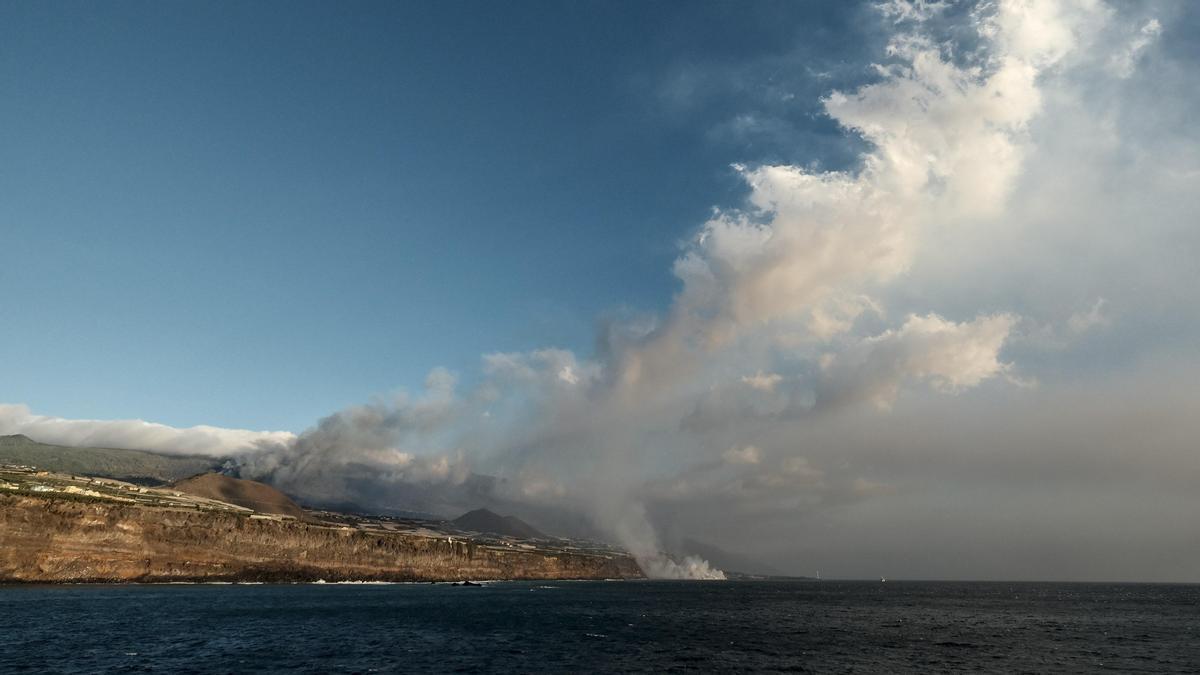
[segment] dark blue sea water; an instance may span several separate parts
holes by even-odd
[[[245,585],[0,587],[0,672],[146,672],[183,673],[234,672],[588,672],[592,671],[987,672],[1200,672],[1200,586],[1000,583],[828,582],[596,582],[496,583],[481,588],[440,585]]]

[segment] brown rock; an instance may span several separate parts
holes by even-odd
[[[216,473],[204,473],[173,483],[171,488],[184,493],[225,502],[252,509],[261,513],[293,516],[299,518],[304,516],[304,510],[283,493],[268,485],[254,481],[240,479]]]
[[[626,555],[553,550],[531,550],[488,546],[454,537],[374,532],[289,519],[254,517],[228,512],[149,507],[105,501],[81,501],[15,494],[0,494],[0,582],[316,581],[367,580],[392,581],[420,581],[502,579],[593,579],[642,577],[636,563]]]

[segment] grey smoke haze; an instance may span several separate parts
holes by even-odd
[[[262,478],[309,501],[446,512],[497,503],[547,529],[591,530],[619,539],[659,576],[709,575],[703,560],[675,563],[657,555],[690,537],[754,555],[789,572],[871,577],[1200,580],[1197,432],[1200,319],[1200,152],[1194,11],[1182,5],[1004,0],[959,12],[896,0],[880,7],[893,32],[874,82],[854,91],[828,93],[826,111],[869,149],[853,172],[818,172],[795,166],[739,167],[750,193],[744,206],[716,211],[676,258],[679,291],[667,314],[606,322],[592,356],[556,349],[486,355],[470,387],[435,368],[420,392],[387,397],[331,415],[298,436],[231,432],[215,447],[238,454],[242,475]],[[103,436],[104,424],[37,418],[41,434],[181,451],[198,445],[165,432]],[[0,411],[1,431],[29,428],[23,417]]]

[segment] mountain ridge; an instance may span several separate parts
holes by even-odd
[[[479,508],[468,512],[450,522],[464,530],[515,537],[522,539],[547,539],[546,535],[521,519],[514,516],[502,516],[484,508]]]
[[[0,464],[27,465],[44,470],[81,475],[108,477],[143,484],[159,484],[168,483],[218,468],[224,460],[198,455],[171,455],[142,450],[113,448],[64,446],[40,442],[23,433],[0,436]]]

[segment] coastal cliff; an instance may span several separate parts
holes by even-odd
[[[0,582],[319,581],[430,581],[500,579],[583,579],[640,578],[643,574],[630,556],[618,553],[587,552],[547,546],[511,546],[480,543],[465,537],[380,531],[228,511],[175,508],[156,508],[96,499],[69,499],[27,494],[0,494]]]

